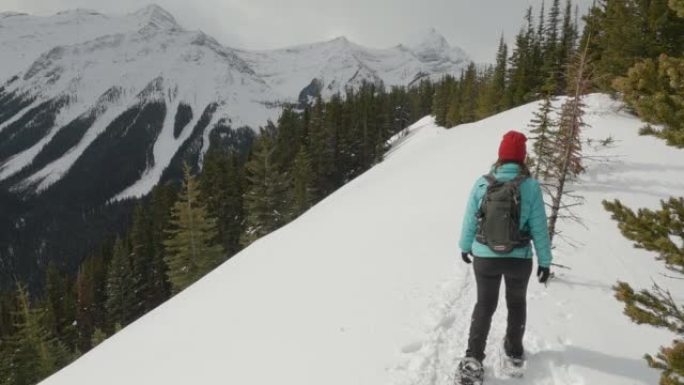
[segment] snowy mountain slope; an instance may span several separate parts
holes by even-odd
[[[228,119],[237,126],[261,123],[264,118],[276,116],[261,102],[270,89],[231,49],[223,47],[203,33],[183,31],[160,7],[151,6],[127,16],[119,26],[134,28],[129,32],[104,35],[81,43],[53,47],[39,57],[18,77],[14,77],[0,89],[0,109],[4,114],[0,118],[0,179],[14,178],[10,183],[15,190],[43,191],[70,173],[77,174],[78,162],[87,163],[86,168],[99,167],[100,177],[120,198],[145,194],[156,184],[181,147],[193,134],[201,140],[201,150],[205,152],[208,145],[205,135],[206,127],[213,127],[220,118]],[[110,180],[111,175],[103,175],[101,171],[123,165],[111,161],[122,148],[115,144],[127,142],[139,149],[127,160],[129,169],[116,180]],[[83,156],[98,143],[102,152],[97,155],[98,161]],[[209,108],[211,112],[200,133],[195,129],[199,119]],[[134,116],[122,127],[116,127],[116,121],[127,114]],[[104,32],[110,32],[116,21],[104,24]],[[101,16],[85,13],[86,22]],[[65,36],[71,32],[74,23],[67,23]],[[67,15],[77,19],[83,15],[79,13]],[[65,15],[57,15],[53,27]],[[72,176],[75,180],[84,179],[82,174]],[[154,112],[146,106],[156,106]],[[99,197],[106,200],[115,196]]]
[[[243,51],[239,53],[265,81],[286,100],[293,102],[297,101],[294,97],[311,96],[317,87],[325,98],[337,93],[344,93],[346,87],[360,85],[363,81],[372,82],[382,82],[387,86],[410,85],[422,79],[436,80],[447,74],[458,76],[469,62],[468,56],[459,47],[451,47],[443,36],[432,28],[408,46],[402,45],[387,49],[372,49],[355,44],[342,36],[330,41],[268,51]],[[303,89],[302,85],[312,84],[313,89]]]
[[[169,29],[181,29],[171,14],[156,5],[150,5],[130,14],[118,16],[102,14],[92,10],[80,9],[64,11],[52,16],[37,16],[21,13],[0,12],[0,52],[3,52],[3,62],[0,68],[0,79],[5,80],[25,69],[42,54],[57,46],[69,45],[83,43],[105,35],[114,35],[134,31],[152,25]]]
[[[486,171],[495,157],[501,134],[512,128],[524,128],[538,104],[532,103],[475,123],[444,130],[427,117],[414,125],[408,138],[400,141],[385,161],[334,193],[294,222],[260,240],[180,294],[125,329],[43,383],[49,385],[146,383],[165,384],[387,384],[450,384],[457,357],[464,352],[475,289],[471,267],[461,262],[457,241],[467,195],[474,179]],[[684,152],[665,146],[661,140],[637,135],[642,122],[618,110],[620,106],[603,95],[591,95],[586,101],[589,107],[587,138],[603,139],[612,134],[617,146],[594,153],[611,158],[596,158],[576,188],[587,200],[578,210],[586,226],[562,222],[561,229],[576,247],[560,243],[554,261],[571,266],[572,270],[556,270],[558,277],[546,287],[532,280],[528,296],[529,318],[525,341],[529,357],[525,384],[654,384],[658,373],[648,368],[640,357],[672,339],[668,333],[630,323],[621,313],[621,305],[613,299],[610,287],[618,278],[646,287],[655,279],[679,294],[684,287],[680,281],[665,280],[659,273],[665,271],[650,253],[632,248],[600,205],[602,199],[618,198],[635,207],[657,207],[659,199],[682,191]],[[499,376],[496,350],[505,330],[505,310],[501,301],[490,335],[486,365],[488,384],[523,383]]]
[[[66,11],[48,18],[12,13],[0,14],[0,50],[7,56],[0,69],[0,184],[23,194],[41,194],[54,186],[59,196],[78,196],[80,200],[101,202],[147,194],[174,164],[188,163],[199,167],[203,153],[209,148],[209,133],[218,126],[236,129],[243,126],[257,128],[280,114],[282,104],[308,100],[319,89],[325,97],[367,81],[406,86],[419,79],[459,73],[468,58],[462,50],[451,47],[434,29],[409,48],[404,46],[383,50],[365,48],[341,39],[283,50],[253,52],[226,48],[204,33],[184,30],[168,12],[155,4],[128,15],[109,16],[86,10]],[[67,177],[74,181],[95,177],[92,189],[82,188],[75,192]],[[133,161],[122,164],[119,154],[122,150],[132,152]],[[102,170],[121,169],[114,181]],[[79,163],[89,165],[80,168],[98,171],[91,174],[79,172]]]

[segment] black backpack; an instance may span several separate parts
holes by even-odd
[[[478,222],[476,238],[479,243],[489,246],[495,253],[507,253],[516,248],[529,246],[530,240],[530,233],[520,230],[520,185],[528,176],[520,175],[507,182],[498,181],[491,173],[484,176],[488,183],[487,189],[480,206],[477,216]]]

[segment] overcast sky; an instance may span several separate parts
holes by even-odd
[[[493,62],[499,36],[503,32],[510,43],[521,25],[525,10],[528,6],[533,5],[537,14],[542,0],[193,0],[158,0],[154,2],[169,11],[184,28],[191,30],[199,29],[211,35],[224,44],[236,48],[267,49],[326,40],[343,35],[357,43],[371,47],[386,48],[402,43],[408,43],[433,26],[454,46],[461,46],[476,62]],[[80,8],[92,9],[105,13],[127,13],[142,7],[143,1],[133,0],[0,0],[0,11],[19,11],[44,15],[67,9]],[[584,12],[593,0],[573,0]]]

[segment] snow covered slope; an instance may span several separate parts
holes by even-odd
[[[489,169],[503,132],[513,128],[524,129],[537,105],[532,103],[478,122],[444,130],[426,118],[412,126],[410,136],[397,144],[386,160],[348,184],[289,225],[260,240],[181,293],[44,382],[49,385],[108,384],[325,384],[394,385],[451,384],[451,374],[465,347],[470,314],[476,294],[471,266],[461,263],[457,240],[466,199],[474,179]],[[528,331],[525,338],[529,361],[525,384],[640,384],[655,384],[659,374],[647,367],[640,356],[671,340],[668,333],[630,323],[621,313],[621,305],[613,299],[610,287],[618,278],[646,287],[654,279],[682,294],[683,282],[667,280],[658,274],[664,270],[650,253],[632,248],[600,205],[602,199],[618,198],[635,207],[657,207],[658,200],[684,190],[684,151],[674,149],[653,138],[637,136],[640,121],[619,111],[620,105],[601,94],[587,97],[588,110],[586,138],[603,139],[611,135],[617,140],[614,148],[601,150],[576,188],[587,200],[577,213],[584,218],[586,227],[573,223],[561,223],[564,236],[572,240],[574,247],[561,243],[555,251],[555,261],[573,267],[569,270],[556,270],[558,277],[546,287],[534,281],[530,283]],[[486,364],[488,384],[524,383],[499,377],[496,352],[505,330],[505,311],[502,301],[491,331]]]
[[[184,30],[167,11],[154,4],[128,15],[110,16],[87,10],[66,11],[50,17],[40,17],[14,13],[0,13],[0,52],[4,53],[0,73],[0,182],[17,193],[42,193],[67,177],[75,181],[106,175],[104,180],[94,181],[93,186],[106,186],[100,191],[83,190],[76,193],[81,201],[103,201],[147,194],[170,166],[186,162],[197,167],[209,145],[210,132],[218,126],[235,129],[245,126],[256,128],[278,117],[283,103],[306,102],[319,91],[326,97],[367,81],[391,85],[409,85],[420,79],[460,73],[468,58],[460,49],[451,47],[434,29],[410,47],[401,46],[385,50],[364,48],[342,39],[281,50],[252,52],[224,47],[205,33]],[[65,181],[57,195],[74,196],[72,182]],[[132,153],[126,165],[115,162],[122,150]],[[123,169],[114,181],[103,170]],[[90,176],[84,169],[96,169]]]

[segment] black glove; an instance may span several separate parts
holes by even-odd
[[[461,252],[461,256],[464,262],[468,264],[470,264],[472,262],[470,258],[469,257],[469,253],[465,252]]]
[[[550,269],[547,267],[543,267],[539,266],[537,270],[537,277],[540,283],[546,283],[550,275]]]

